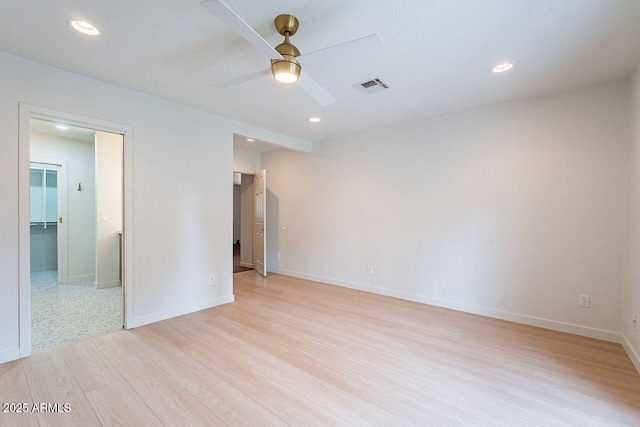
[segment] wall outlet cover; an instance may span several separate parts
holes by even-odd
[[[590,296],[586,295],[580,295],[578,300],[578,304],[580,307],[589,308],[590,308]]]

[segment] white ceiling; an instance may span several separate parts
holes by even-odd
[[[353,58],[351,62],[304,68],[306,72],[338,99],[334,104],[321,108],[301,88],[280,86],[268,77],[223,90],[210,84],[268,67],[268,60],[199,5],[199,0],[153,0],[117,1],[53,0],[26,1],[0,0],[0,47],[2,51],[191,106],[286,135],[313,140],[347,135],[365,129],[381,127],[519,98],[629,77],[640,60],[640,0],[400,0],[334,0],[314,1],[274,0],[226,0],[227,4],[274,46],[282,41],[272,23],[276,14],[291,13],[300,19],[300,29],[291,41],[304,53],[375,33],[382,35],[386,48],[382,55],[372,58]],[[377,76],[393,87],[388,91],[365,97],[350,85]],[[74,32],[66,23],[69,18],[90,20],[103,32],[99,38],[90,38]],[[491,75],[487,69],[504,59],[516,64],[513,70],[502,75]],[[315,125],[306,121],[310,115],[320,115],[324,121]]]
[[[31,119],[30,122],[30,131],[47,135],[52,135],[64,138],[78,140],[88,142],[95,142],[95,130],[73,126],[63,123],[57,123],[43,120]],[[67,129],[59,129],[57,125],[61,125],[67,127]]]

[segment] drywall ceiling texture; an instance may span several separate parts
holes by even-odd
[[[629,117],[629,83],[623,81],[556,95],[530,99],[317,143],[311,156],[283,151],[263,154],[263,165],[268,171],[268,265],[274,271],[439,305],[615,340],[621,328],[621,310]],[[591,295],[591,309],[578,308],[578,294]],[[367,265],[373,266],[373,274],[367,274]]]
[[[338,99],[334,104],[321,108],[301,88],[277,85],[270,76],[223,90],[211,84],[270,67],[268,59],[200,6],[200,0],[178,1],[139,0],[126,2],[66,0],[41,0],[37,2],[0,0],[0,50],[19,56],[201,109],[277,132],[305,139],[335,138],[355,132],[516,99],[629,77],[640,59],[640,2],[636,0],[429,0],[405,0],[391,3],[387,0],[352,0],[296,1],[228,0],[224,1],[273,46],[283,41],[272,22],[281,13],[292,13],[300,19],[300,30],[291,40],[304,54],[378,32],[385,42],[385,52],[369,58],[357,54],[344,62],[330,61],[303,65],[306,72]],[[379,76],[393,88],[387,92],[366,97],[350,86]],[[71,18],[91,20],[102,32],[100,37],[92,39],[75,33],[66,22]],[[489,67],[508,59],[516,65],[512,72],[499,76],[488,74]],[[324,118],[322,125],[311,125],[306,119],[317,113]]]
[[[9,55],[0,53],[0,170],[2,174],[0,183],[0,269],[0,362],[15,352],[18,342],[18,195],[18,103],[23,102],[133,126],[133,222],[134,249],[133,254],[134,276],[130,277],[133,290],[133,318],[128,319],[133,326],[232,300],[232,256],[229,245],[232,235],[232,187],[230,182],[233,160],[232,137],[234,132],[247,132],[241,126],[215,116]],[[216,274],[217,285],[209,286],[210,274]]]
[[[635,353],[635,360],[640,362],[640,319],[635,325],[632,318],[635,314],[640,315],[640,66],[639,66],[632,81],[632,119],[633,135],[630,152],[629,193],[629,212],[627,220],[627,247],[625,267],[624,309],[622,321],[624,334],[628,344]],[[636,366],[639,371],[640,366]]]

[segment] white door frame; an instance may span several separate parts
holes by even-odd
[[[133,229],[133,130],[132,126],[67,112],[52,109],[24,103],[19,103],[19,110],[19,357],[25,357],[31,355],[30,264],[30,213],[29,208],[30,180],[30,118],[40,119],[67,123],[74,126],[84,127],[101,131],[122,134],[124,141],[124,163],[123,167],[124,175],[124,220],[123,231],[124,247],[123,284],[124,307],[124,326],[128,329],[129,319],[133,319],[133,250],[134,246]]]

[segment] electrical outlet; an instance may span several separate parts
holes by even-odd
[[[208,284],[213,285],[215,285],[216,284],[216,280],[215,275],[211,275],[210,278],[210,283]]]
[[[638,329],[638,314],[634,314],[633,319],[634,326],[637,331]]]
[[[373,267],[372,265],[368,265],[367,270],[368,274],[373,274]]]
[[[579,295],[578,304],[580,307],[589,308],[590,308],[590,296],[586,295]]]
[[[277,260],[280,260],[281,258],[281,256],[279,252],[277,254]]]

